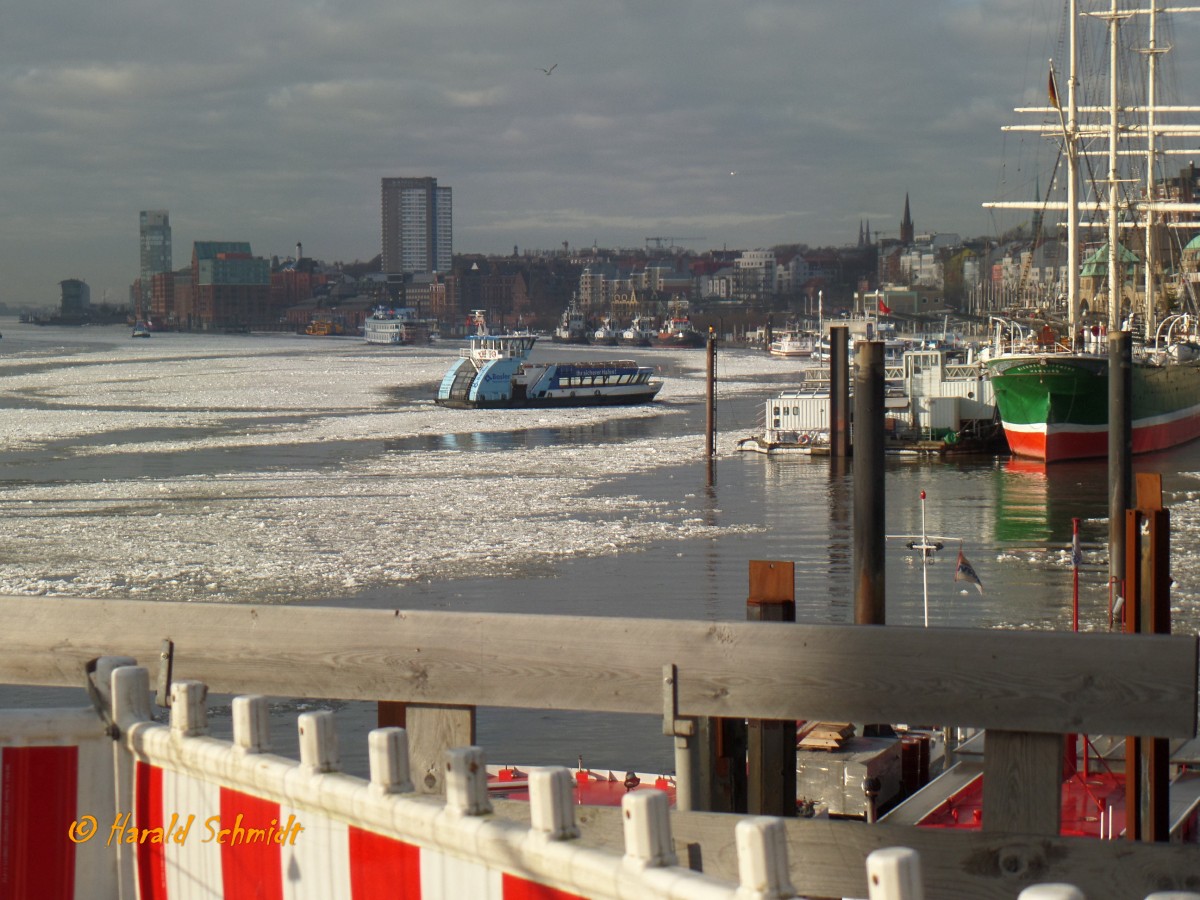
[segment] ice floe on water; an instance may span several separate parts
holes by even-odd
[[[0,369],[5,389],[0,411],[0,461],[9,472],[0,483],[0,593],[123,597],[169,600],[280,601],[346,596],[358,590],[419,580],[534,573],[561,559],[636,550],[652,544],[738,530],[707,525],[683,507],[617,489],[596,490],[628,475],[695,462],[702,439],[692,422],[704,390],[704,353],[636,353],[673,371],[654,406],[613,409],[449,411],[432,404],[432,389],[458,351],[454,345],[425,349],[370,347],[358,341],[281,335],[223,336],[160,334],[131,347],[126,328],[59,330],[9,324]],[[593,428],[650,418],[678,423],[678,431],[599,443],[533,444],[488,453],[460,452],[444,441],[435,449],[389,450],[389,444],[432,435],[501,433],[532,429]],[[722,358],[721,375],[731,379],[727,393],[756,390],[796,368],[796,363],[747,354]]]

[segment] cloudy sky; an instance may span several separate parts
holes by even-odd
[[[647,236],[671,236],[690,248],[852,244],[864,219],[878,232],[895,235],[907,191],[917,229],[972,235],[996,233],[980,203],[1008,190],[1029,197],[1027,177],[1006,160],[1015,140],[1000,133],[1014,105],[1044,103],[1046,62],[1061,32],[1061,0],[444,0],[434,3],[363,0],[105,0],[14,0],[0,12],[0,303],[57,303],[59,280],[75,276],[122,302],[138,270],[137,223],[140,209],[170,210],[177,267],[187,262],[193,240],[248,240],[258,255],[288,255],[301,240],[306,254],[330,261],[366,259],[378,254],[380,177],[433,175],[454,189],[455,251],[493,252],[569,246],[643,247]]]

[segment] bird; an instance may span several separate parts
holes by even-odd
[[[556,68],[558,64],[554,63],[548,68],[540,68],[539,70],[548,76]]]

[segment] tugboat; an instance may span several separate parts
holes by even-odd
[[[653,340],[659,333],[652,320],[640,316],[634,318],[630,326],[621,333],[618,343],[628,346],[637,346],[646,347],[651,346]]]
[[[437,405],[455,408],[503,408],[629,405],[651,402],[661,389],[664,382],[652,378],[654,369],[629,360],[533,363],[527,359],[537,339],[537,335],[521,334],[489,335],[481,310],[475,312],[477,333],[468,338],[469,344],[443,378],[436,395]]]
[[[704,346],[706,341],[705,335],[696,329],[686,316],[677,316],[671,318],[653,340],[653,344],[658,347],[669,348],[699,348]]]
[[[582,344],[589,344],[589,331],[585,318],[572,301],[562,315],[559,326],[555,329],[552,338],[555,343]]]

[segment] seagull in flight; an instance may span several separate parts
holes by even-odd
[[[539,70],[548,76],[556,68],[558,64],[554,63],[548,68],[540,68]]]

